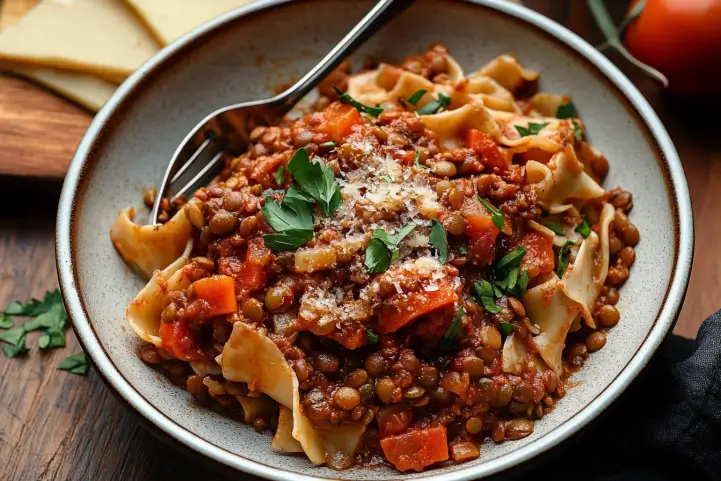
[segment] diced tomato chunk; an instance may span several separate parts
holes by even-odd
[[[533,230],[529,230],[523,236],[518,243],[527,250],[521,266],[525,268],[532,264],[538,265],[540,273],[549,273],[553,271],[554,267],[553,237],[541,234],[540,232]]]
[[[267,279],[266,266],[270,258],[271,250],[264,247],[264,243],[262,238],[256,238],[249,241],[246,254],[246,258],[242,268],[240,277],[238,280],[240,288],[252,292],[256,291],[264,287]]]
[[[442,426],[435,426],[427,428],[409,431],[403,434],[387,436],[381,440],[381,446],[386,457],[398,470],[403,471],[413,470],[420,471],[425,467],[449,459],[448,450],[446,428]]]
[[[467,198],[461,209],[461,213],[466,222],[466,228],[465,233],[469,240],[469,252],[476,262],[483,264],[489,264],[493,262],[495,255],[495,245],[499,230],[494,223],[491,215],[478,199],[474,198]]]
[[[206,301],[210,307],[210,316],[218,316],[237,312],[237,304],[235,292],[235,283],[233,278],[225,275],[216,275],[195,281],[192,285],[195,297]]]
[[[378,330],[383,333],[393,332],[410,323],[419,317],[441,307],[457,302],[457,296],[450,279],[443,278],[435,282],[439,289],[432,291],[420,290],[407,293],[398,293],[385,300],[380,309]]]
[[[488,168],[496,167],[503,171],[507,170],[509,166],[509,160],[500,149],[491,136],[488,134],[475,129],[470,129],[467,135],[467,147],[475,151],[482,159],[483,164]]]
[[[159,333],[162,343],[162,348],[176,358],[183,361],[191,361],[201,359],[203,355],[202,351],[193,338],[186,324],[180,321],[173,321],[169,322],[161,322]]]
[[[359,113],[355,107],[338,102],[334,102],[323,111],[324,122],[319,125],[318,130],[327,134],[334,142],[341,143],[344,137],[352,133],[352,127],[361,123],[362,121]]]

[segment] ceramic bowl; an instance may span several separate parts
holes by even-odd
[[[122,207],[141,204],[142,191],[157,184],[173,151],[193,125],[212,110],[225,105],[269,96],[274,86],[305,73],[370,7],[370,1],[324,0],[285,1],[261,0],[203,26],[166,48],[132,75],[99,112],[76,152],[65,181],[59,208],[57,231],[57,262],[63,295],[80,341],[99,371],[124,400],[161,431],[199,453],[235,469],[271,479],[400,479],[457,480],[476,479],[514,467],[554,446],[584,426],[613,402],[646,364],[677,318],[687,284],[693,249],[692,213],[686,181],[675,148],[653,110],[627,78],[595,49],[567,29],[530,10],[502,0],[419,0],[366,44],[356,56],[398,61],[441,41],[469,72],[501,53],[515,52],[525,66],[541,71],[541,90],[571,94],[587,127],[591,143],[607,155],[612,167],[605,186],[621,186],[635,195],[631,219],[642,235],[630,280],[623,287],[619,308],[623,321],[609,332],[607,347],[593,355],[573,379],[577,384],[548,416],[537,422],[534,434],[519,441],[485,445],[478,461],[419,473],[401,474],[388,469],[352,469],[341,472],[311,465],[306,459],[272,452],[269,436],[189,403],[189,394],[163,380],[137,357],[138,340],[126,326],[124,309],[144,283],[124,265],[107,236],[110,226]]]

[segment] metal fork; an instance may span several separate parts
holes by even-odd
[[[210,180],[221,167],[223,157],[231,150],[237,153],[243,152],[249,144],[248,136],[256,126],[277,124],[298,102],[358,47],[397,14],[411,4],[414,0],[379,0],[363,18],[320,62],[292,87],[280,94],[269,99],[232,105],[217,110],[206,117],[192,129],[176,150],[166,170],[156,195],[149,219],[149,224],[156,224],[162,200],[168,193],[172,185],[185,181],[174,193],[170,199],[171,203],[178,198],[191,192],[201,184]]]

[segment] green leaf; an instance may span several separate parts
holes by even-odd
[[[556,114],[556,118],[562,119],[573,118],[577,118],[578,116],[574,103],[570,100],[569,102],[558,107]]]
[[[551,230],[557,235],[561,236],[565,236],[565,232],[563,228],[557,224],[550,222],[541,222],[541,224]]]
[[[429,241],[431,245],[436,251],[439,258],[439,262],[444,265],[447,260],[448,254],[448,248],[446,232],[441,223],[437,220],[433,218]]]
[[[275,174],[275,180],[278,185],[282,185],[284,180],[285,166],[281,164]]]
[[[26,322],[22,327],[25,332],[29,332],[41,329],[48,329],[65,330],[67,319],[67,313],[63,304],[55,304],[49,310]]]
[[[495,225],[499,230],[503,230],[504,224],[504,219],[502,213],[497,209],[487,200],[479,197],[480,201],[490,214],[491,212],[492,220]]]
[[[573,125],[573,129],[576,140],[580,141],[581,140],[583,139],[583,132],[581,128],[579,123],[574,120],[572,121]]]
[[[377,273],[386,271],[392,262],[396,260],[400,254],[398,247],[399,243],[416,227],[415,223],[403,228],[395,235],[388,234],[384,229],[375,229],[370,240],[366,250],[365,263],[367,269],[372,273]]]
[[[321,144],[320,143],[320,147],[329,148],[334,148],[337,146],[336,142],[332,141],[328,141]]]
[[[458,340],[462,339],[463,335],[462,324],[461,325],[462,318],[467,314],[463,306],[460,306],[455,317],[453,319],[451,323],[444,334],[442,341],[445,341],[446,346],[451,346],[455,344]]]
[[[62,370],[78,375],[85,375],[90,367],[90,363],[86,356],[85,356],[84,352],[81,352],[70,356],[61,361],[57,368],[58,370]]]
[[[3,314],[1,315],[0,316],[0,329],[11,329],[14,325],[12,320],[9,315]]]
[[[507,288],[509,291],[513,291],[517,284],[518,279],[519,267],[515,267],[511,269],[510,270],[507,277]]]
[[[287,168],[301,188],[317,200],[326,216],[331,216],[340,206],[342,201],[339,183],[335,180],[335,174],[333,169],[320,162],[310,162],[308,153],[304,148],[300,148],[295,153],[288,164]]]
[[[384,109],[380,107],[373,107],[365,105],[359,102],[352,98],[349,94],[344,92],[335,85],[333,85],[333,88],[339,96],[340,102],[346,104],[351,105],[356,108],[359,112],[368,114],[372,116],[377,117]]]
[[[467,255],[468,253],[468,249],[467,245],[463,244],[462,244],[458,246],[457,251],[459,255]]]
[[[492,297],[482,297],[480,300],[485,310],[492,314],[496,314],[502,310],[502,307],[497,305]]]
[[[591,229],[585,217],[586,216],[582,216],[582,222],[573,230],[576,232],[580,234],[583,238],[587,238],[590,234],[591,233]]]
[[[0,347],[5,355],[9,358],[13,358],[17,356],[21,355],[29,351],[25,341],[26,339],[26,334],[23,332],[16,342],[9,346],[4,344]]]
[[[24,339],[26,332],[21,326],[17,328],[8,330],[0,333],[0,341],[4,342],[11,345],[16,345],[22,339]]]
[[[416,106],[418,102],[427,92],[427,90],[423,89],[421,89],[412,94],[407,100],[411,105]]]
[[[25,302],[18,302],[20,301],[11,302],[5,310],[5,314],[21,316],[36,316],[50,309],[54,305],[62,302],[62,297],[59,290],[55,289],[54,291],[48,291],[45,295],[42,301],[35,299]]]
[[[509,335],[513,332],[515,325],[512,323],[504,322],[500,322],[499,324],[499,328],[501,332],[504,336],[508,336]]]
[[[514,250],[504,256],[498,261],[494,267],[497,270],[506,270],[511,269],[515,267],[520,267],[523,259],[526,253],[526,249],[519,245],[514,248]]]
[[[474,290],[476,294],[479,299],[485,297],[494,297],[494,289],[490,282],[486,280],[482,280],[482,281],[474,283]]]
[[[568,241],[560,248],[558,255],[558,259],[556,272],[559,278],[562,278],[565,271],[568,266],[569,262],[570,247],[576,244],[572,241]]]
[[[269,234],[263,236],[265,247],[277,251],[292,250],[304,245],[313,238],[313,230],[295,229],[290,229],[281,233]]]
[[[371,328],[366,327],[365,329],[366,339],[372,344],[376,344],[379,342],[379,338],[378,334],[374,332]]]
[[[388,183],[392,183],[394,182],[392,178],[388,175],[383,175],[381,178]]]
[[[543,128],[549,124],[548,122],[541,123],[537,123],[529,122],[527,128],[522,127],[517,125],[515,127],[521,137],[533,135],[538,135]]]
[[[416,150],[414,154],[413,164],[414,166],[425,170],[429,170],[430,169],[426,166],[420,163],[419,159],[420,151]]]
[[[266,189],[261,193],[261,197],[264,198],[272,196],[276,194],[284,194],[286,190],[280,189]]]
[[[438,93],[438,99],[430,102],[421,108],[416,111],[420,115],[429,115],[438,113],[442,109],[446,108],[451,103],[452,99],[448,96],[442,93]]]
[[[280,233],[289,230],[308,230],[312,231],[314,224],[310,204],[302,201],[296,202],[292,200],[291,204],[284,202],[283,206],[273,199],[268,199],[265,203],[261,210],[270,226],[276,231]]]

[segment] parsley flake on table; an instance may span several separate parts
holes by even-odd
[[[495,225],[499,230],[503,230],[504,224],[504,219],[502,213],[489,202],[485,199],[479,197],[480,201],[489,213],[491,213],[492,220]]]
[[[13,322],[9,315],[4,314],[0,314],[0,329],[11,329],[13,326]]]
[[[339,102],[350,105],[354,107],[361,113],[365,113],[370,115],[376,117],[382,113],[384,109],[380,107],[373,107],[365,105],[352,98],[348,93],[343,91],[335,85],[333,85],[333,88],[339,96]]]
[[[403,239],[417,226],[413,224],[402,228],[399,233],[392,235],[382,229],[375,229],[372,235],[366,250],[365,261],[366,268],[372,273],[376,273],[385,272],[393,261],[399,257],[400,253],[398,246]]]
[[[452,100],[451,97],[439,92],[437,99],[428,103],[416,111],[420,115],[429,115],[438,113],[441,110],[449,106]]]
[[[65,335],[68,317],[59,290],[47,292],[42,301],[33,298],[27,302],[20,302],[16,301],[9,304],[1,318],[4,331],[0,332],[0,342],[4,343],[1,348],[7,357],[16,357],[28,351],[26,340],[27,333],[38,330],[43,331],[38,340],[38,344],[41,349],[61,347],[66,346]],[[33,317],[14,329],[10,316]]]
[[[583,238],[587,238],[590,234],[591,233],[591,229],[585,217],[586,216],[582,216],[582,220],[580,224],[574,229],[574,231],[580,234]]]
[[[538,135],[543,128],[549,124],[549,122],[537,123],[529,122],[527,128],[520,126],[516,125],[515,127],[521,137],[533,135]]]
[[[418,102],[427,92],[428,91],[424,89],[420,89],[412,94],[407,100],[410,105],[416,106]]]
[[[439,220],[433,219],[429,240],[431,246],[435,249],[441,264],[445,264],[448,256],[448,248],[446,232]]]
[[[562,278],[569,264],[570,247],[576,244],[571,241],[566,241],[559,251],[558,255],[558,259],[557,268],[556,272],[559,278]]]
[[[335,178],[335,171],[321,162],[311,162],[308,153],[305,148],[300,148],[295,153],[287,165],[289,171],[301,189],[312,196],[319,204],[326,216],[330,216],[341,206],[342,200],[340,187]]]
[[[58,365],[57,369],[62,370],[78,375],[85,375],[90,367],[90,363],[83,351],[81,352],[70,356],[66,358]]]

